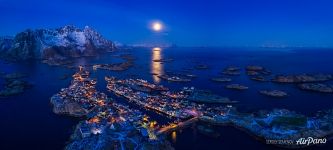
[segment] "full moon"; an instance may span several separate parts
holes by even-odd
[[[162,24],[158,22],[154,22],[152,25],[152,29],[155,31],[159,31],[162,30]]]

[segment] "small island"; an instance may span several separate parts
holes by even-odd
[[[162,74],[164,75],[160,75],[156,76],[164,80],[174,82],[189,82],[192,80],[190,79],[178,76],[172,75]]]
[[[247,65],[246,70],[247,75],[251,76],[264,75],[269,75],[272,73],[265,68],[261,66],[248,66]]]
[[[233,76],[238,75],[240,75],[240,69],[241,68],[230,66],[226,68],[222,71],[222,74],[227,75]]]
[[[124,62],[108,64],[97,64],[93,65],[93,68],[94,70],[101,69],[115,71],[123,71],[127,70],[134,65],[134,62],[135,58],[129,54],[123,54],[125,55],[116,56],[114,57],[119,57],[123,59],[124,61]]]
[[[328,81],[333,79],[332,75],[328,74],[312,74],[314,75],[306,74],[303,74],[299,75],[278,75],[273,79],[272,80],[273,82],[282,83],[298,83],[315,82],[319,82]]]
[[[3,97],[5,97],[17,95],[22,93],[33,86],[33,85],[24,79],[25,78],[27,77],[27,74],[19,73],[9,73],[11,74],[2,73],[2,75],[1,77],[5,80],[4,87],[1,91],[0,89],[0,98]]]
[[[226,78],[214,77],[216,78],[211,78],[211,81],[218,82],[230,82],[233,80],[230,78]]]
[[[333,93],[333,86],[331,85],[319,83],[302,83],[304,84],[299,84],[298,87],[303,90],[318,92],[325,93]]]
[[[264,82],[269,81],[263,76],[253,76],[255,77],[251,77],[250,79],[256,81]]]
[[[267,96],[274,97],[286,97],[288,94],[286,92],[278,90],[262,90],[260,91],[259,92],[259,93]]]
[[[241,90],[245,90],[249,88],[249,87],[243,85],[237,84],[229,84],[231,85],[227,85],[226,88],[228,89]]]

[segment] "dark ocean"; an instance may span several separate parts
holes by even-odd
[[[117,55],[128,54],[135,56],[135,65],[129,69],[121,72],[101,70],[91,72],[93,77],[98,79],[98,89],[113,97],[111,93],[107,92],[104,76],[109,75],[121,78],[140,78],[169,87],[174,90],[187,86],[193,86],[198,89],[209,90],[217,94],[240,102],[234,105],[241,112],[255,112],[259,110],[271,110],[275,108],[283,108],[310,116],[314,115],[318,111],[333,108],[333,95],[302,91],[292,84],[279,84],[268,82],[259,82],[251,80],[243,70],[247,65],[260,65],[272,71],[273,75],[282,74],[325,73],[333,74],[333,49],[279,49],[257,48],[163,48],[159,51],[146,48],[137,48],[118,51],[104,54],[98,57],[81,58],[75,59],[75,65],[90,65],[100,63],[112,63],[124,61]],[[71,75],[76,71],[67,67],[51,66],[35,61],[16,63],[6,63],[0,60],[0,71],[8,73],[17,72],[27,73],[29,77],[25,78],[35,86],[20,95],[0,99],[0,149],[4,150],[11,149],[63,149],[79,120],[71,117],[57,115],[52,112],[52,107],[49,102],[50,97],[61,89],[69,86],[71,78],[65,79],[60,79],[64,74]],[[170,141],[176,149],[243,149],[247,148],[260,149],[277,149],[277,148],[256,140],[245,132],[231,127],[215,127],[215,131],[220,133],[220,137],[215,138],[199,133],[195,126],[173,133],[169,137]],[[250,89],[243,91],[235,91],[224,88],[227,83],[220,83],[212,82],[210,78],[223,76],[221,73],[224,68],[229,66],[234,66],[242,68],[241,75],[232,77],[234,83],[246,85]],[[198,76],[189,83],[174,83],[163,81],[152,74],[163,74],[165,73],[192,74]],[[272,98],[261,95],[257,92],[264,89],[276,89],[286,91],[290,96],[280,99]],[[152,118],[161,123],[168,122],[164,118],[152,113]],[[333,144],[331,143],[315,148],[324,149],[333,149]],[[152,61],[158,59],[173,59],[173,61],[160,63]],[[209,69],[194,69],[198,65],[207,65]],[[1,89],[4,81],[0,79]],[[120,98],[114,98],[120,101],[125,101]]]

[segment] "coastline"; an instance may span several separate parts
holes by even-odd
[[[230,120],[224,120],[220,121],[208,119],[204,117],[199,117],[199,122],[202,122],[218,126],[230,126],[242,131],[246,133],[255,139],[267,144],[267,140],[289,140],[296,141],[302,138],[313,137],[310,135],[306,136],[302,135],[308,133],[306,132],[297,133],[299,134],[295,135],[295,134],[289,137],[289,139],[285,137],[279,137],[278,135],[270,134],[263,134],[265,133],[264,128],[260,129],[259,129],[257,133],[251,126],[247,126],[244,124],[242,125],[236,121]],[[293,149],[318,146],[314,144],[310,145],[298,145],[294,143],[292,144],[270,144],[273,146],[284,148]],[[327,138],[328,141],[333,140],[329,138],[333,136],[333,130],[332,130],[328,132],[324,132],[319,136],[314,137],[319,139],[323,138]],[[269,137],[275,137],[275,139],[273,138],[269,139]]]

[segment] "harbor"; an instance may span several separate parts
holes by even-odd
[[[110,98],[105,94],[97,91],[94,87],[98,81],[89,78],[90,73],[80,66],[77,73],[73,74],[73,79],[69,88],[63,88],[60,93],[56,94],[51,98],[51,102],[54,106],[53,111],[58,114],[64,114],[76,117],[88,116],[88,119],[79,123],[73,135],[72,143],[66,146],[69,150],[85,142],[85,147],[93,147],[96,136],[106,138],[111,137],[116,134],[131,141],[136,148],[149,146],[158,147],[171,145],[164,139],[167,135],[178,130],[186,128],[199,121],[203,123],[241,128],[252,135],[261,139],[289,139],[296,141],[305,135],[309,136],[314,135],[319,138],[329,136],[333,131],[333,127],[326,125],[330,124],[331,110],[313,117],[309,117],[283,109],[275,109],[270,112],[250,113],[240,113],[237,109],[230,104],[235,102],[225,99],[222,101],[228,101],[229,105],[223,106],[206,105],[202,103],[197,103],[196,99],[214,99],[211,101],[219,101],[220,97],[206,92],[195,90],[195,87],[185,87],[179,91],[169,91],[169,88],[146,81],[142,79],[118,79],[114,77],[106,76],[105,80],[107,84],[106,88],[114,94],[141,108],[171,119],[169,124],[160,124],[155,121],[150,121],[148,116],[141,111],[119,103]],[[118,138],[112,138],[112,141],[118,141],[119,145],[112,142],[107,142],[103,143],[104,146],[121,147],[123,150],[125,141]],[[287,96],[282,92],[274,90],[272,91],[259,91],[263,94],[276,97],[280,97]],[[295,144],[289,145],[279,144],[278,146],[290,148],[302,147]],[[127,137],[125,133],[135,132],[135,141],[133,136]],[[208,131],[201,127],[199,128],[203,131]],[[89,142],[85,140],[89,138]],[[205,103],[212,103],[208,101]]]

